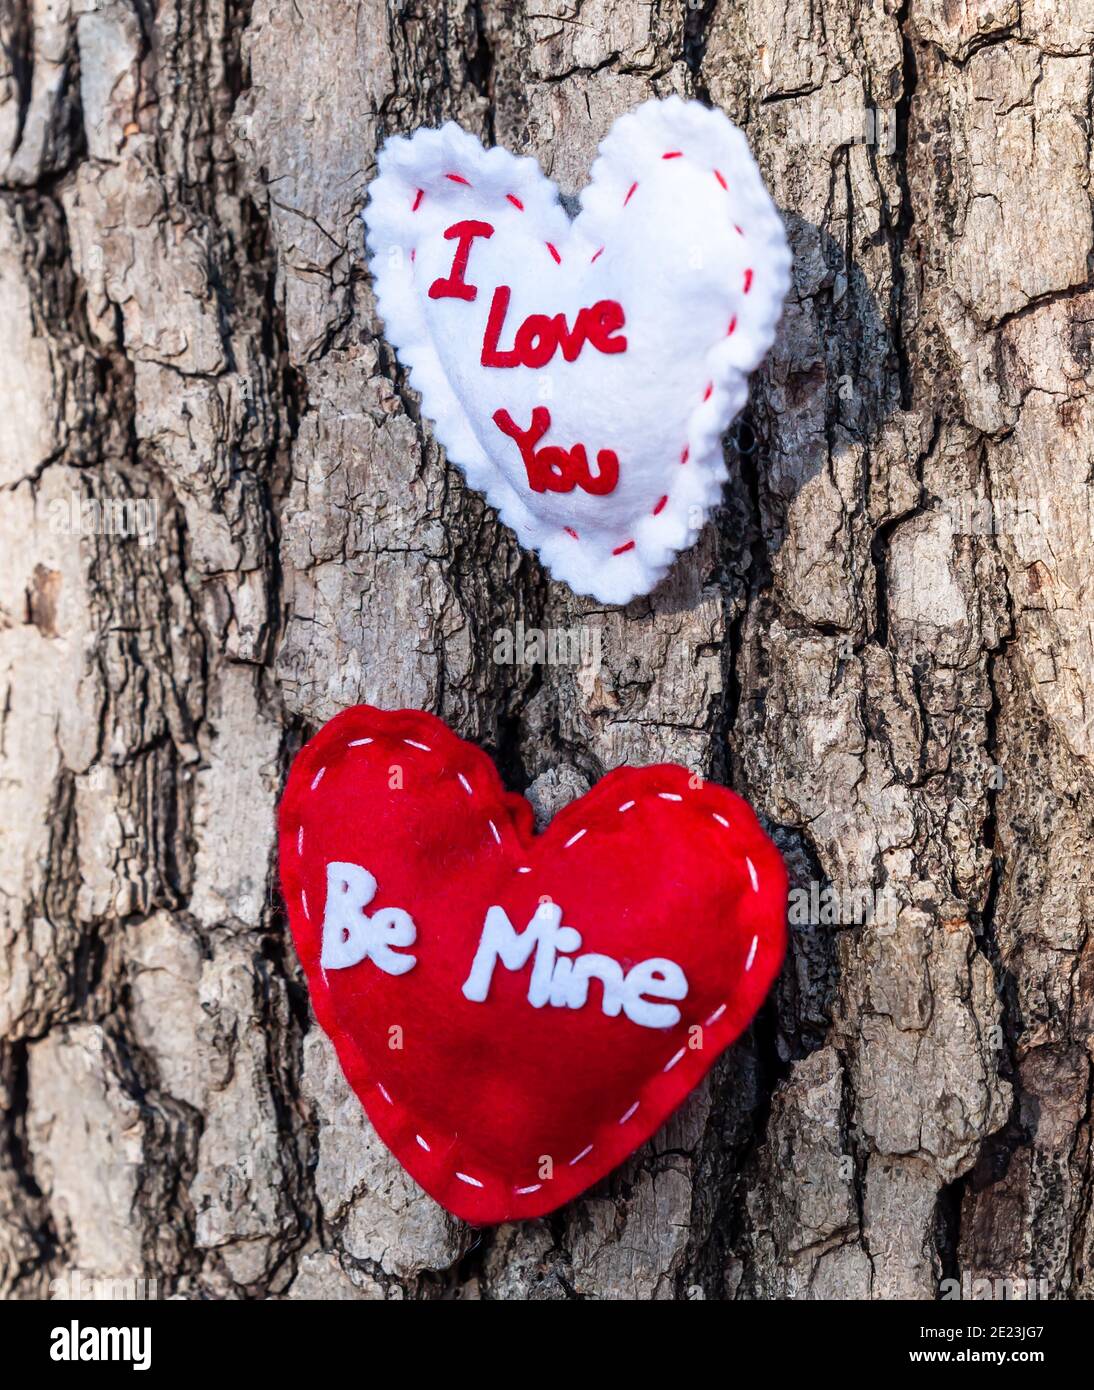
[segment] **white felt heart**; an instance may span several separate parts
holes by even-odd
[[[484,146],[453,123],[385,143],[365,217],[377,302],[388,334],[449,456],[558,579],[605,602],[623,603],[655,586],[679,551],[694,542],[726,478],[721,437],[747,399],[747,376],[770,347],[789,281],[791,259],[784,229],[741,132],[720,112],[674,97],[646,103],[619,119],[603,142],[573,222],[534,160]]]

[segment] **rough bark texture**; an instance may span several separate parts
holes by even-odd
[[[1057,1299],[1094,1295],[1094,1155],[1092,1151],[1094,668],[1091,117],[1093,25],[1088,0],[696,0],[695,6],[624,0],[175,0],[6,0],[0,15],[0,1085],[0,1291],[33,1298],[67,1276],[156,1279],[160,1295],[421,1298],[935,1297],[943,1277],[1032,1278]],[[731,782],[766,815],[801,887],[878,895],[887,909],[866,922],[799,913],[784,978],[757,1024],[671,1124],[606,1184],[548,1221],[480,1233],[460,1226],[416,1190],[374,1137],[311,1016],[277,899],[271,828],[292,751],[323,719],[358,700],[433,709],[488,748],[546,815],[614,764],[674,759]],[[777,344],[733,439],[724,511],[652,599],[605,611],[548,582],[440,454],[376,325],[358,220],[380,138],[449,116],[540,161],[572,194],[614,116],[645,97],[672,91],[710,99],[745,127],[792,234],[796,278]],[[497,665],[492,634],[516,624],[599,632],[600,667]],[[108,518],[154,518],[127,539]]]

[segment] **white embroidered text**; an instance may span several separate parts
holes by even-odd
[[[400,908],[383,908],[369,916],[363,912],[377,892],[377,880],[364,868],[348,862],[330,862],[327,868],[327,891],[322,933],[321,966],[325,969],[344,969],[369,958],[384,972],[396,976],[403,975],[415,966],[416,957],[396,949],[413,945],[418,932],[410,914]]]
[[[684,1000],[689,988],[682,968],[667,958],[651,958],[635,965],[627,972],[611,957],[593,952],[570,958],[583,944],[578,930],[561,924],[562,910],[556,903],[541,903],[523,933],[517,933],[503,908],[489,907],[471,971],[461,990],[473,1003],[486,1001],[497,962],[514,972],[533,960],[527,998],[532,1007],[554,1006],[578,1009],[586,1005],[591,980],[599,980],[603,988],[602,1010],[607,1017],[617,1017],[621,1011],[634,1023],[649,1028],[670,1028],[680,1020],[680,1010],[672,1003],[659,1003],[654,1000]]]

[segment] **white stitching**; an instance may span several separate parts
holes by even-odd
[[[456,1170],[455,1178],[481,1190],[485,1185],[473,1176]],[[759,938],[757,933],[752,940],[744,970],[751,970],[758,948]],[[636,1100],[617,1121],[618,1126],[627,1123],[640,1108],[641,1100]],[[759,890],[758,875],[750,857],[746,856],[745,860],[754,892]],[[712,1026],[726,1012],[727,1004],[723,1003],[705,1020],[704,1027]],[[682,1046],[664,1066],[663,1073],[670,1071],[685,1055],[687,1048]],[[568,1166],[575,1166],[593,1151],[594,1144],[590,1143],[569,1161]],[[544,1184],[537,1183],[524,1187],[513,1187],[516,1195],[530,1195],[540,1190]],[[468,795],[474,794],[471,784],[461,771],[455,775]],[[587,827],[582,827],[562,847],[569,848],[587,833]],[[422,751],[432,752],[432,747],[405,737],[403,742]],[[377,1089],[388,1105],[394,1105],[393,1099],[382,1083],[376,1082]],[[304,827],[302,823],[298,829],[297,843],[298,855],[303,853]],[[656,794],[661,800],[682,801],[680,794],[662,792]],[[712,818],[726,829],[731,828],[728,820],[717,812],[711,812]],[[317,788],[327,770],[325,765],[317,773],[311,785],[312,791]],[[425,1152],[432,1153],[430,1145],[420,1134],[415,1134],[415,1140]],[[349,741],[349,748],[373,743],[372,737]],[[491,818],[488,823],[496,843],[501,844],[501,837],[494,822]],[[301,900],[306,919],[310,920],[306,892],[302,890]],[[618,807],[620,813],[630,810],[637,802],[632,798]],[[525,874],[532,872],[530,867],[521,866],[515,871]]]
[[[298,856],[301,856],[303,852],[304,830],[303,824],[301,824],[298,829],[297,842],[297,850]]]

